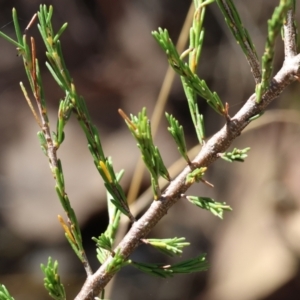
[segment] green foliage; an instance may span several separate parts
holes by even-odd
[[[167,180],[171,181],[168,171],[164,164],[160,153],[157,147],[154,145],[151,132],[150,122],[146,115],[146,110],[144,107],[143,110],[136,116],[131,115],[130,120],[123,111],[119,110],[119,112],[124,119],[129,129],[136,140],[142,155],[142,158],[151,176],[151,182],[155,201],[159,198],[161,194],[158,182],[159,175]]]
[[[205,81],[200,79],[197,75],[193,73],[188,64],[183,61],[180,57],[169,35],[167,29],[163,30],[159,27],[158,31],[154,31],[151,33],[161,47],[166,53],[170,65],[180,76],[184,78],[184,82],[190,90],[186,90],[189,92],[193,91],[195,93],[206,99],[207,103],[217,112],[220,114],[224,114],[224,107],[219,97],[216,92],[211,92],[207,85]],[[192,99],[193,95],[188,98]]]
[[[250,149],[250,147],[248,147],[246,148],[241,150],[236,148],[234,148],[232,152],[226,152],[222,154],[220,154],[220,157],[225,160],[229,162],[237,161],[240,162],[244,162],[244,159],[248,156],[247,153]]]
[[[201,181],[203,176],[204,176],[205,172],[208,169],[205,167],[201,167],[203,168],[197,168],[189,173],[186,178],[186,183],[189,184],[193,184],[193,183]]]
[[[208,264],[205,258],[206,254],[201,254],[195,258],[187,260],[177,264],[171,265],[153,264],[141,263],[130,261],[130,264],[141,271],[150,275],[158,277],[167,278],[173,277],[176,274],[186,274],[205,271],[208,269]]]
[[[190,160],[188,156],[185,140],[183,127],[180,125],[179,124],[179,123],[173,116],[166,113],[166,117],[170,125],[170,127],[168,127],[168,131],[170,132],[178,147],[178,149],[183,158],[189,163],[187,164],[191,164]]]
[[[209,211],[214,215],[222,219],[223,219],[223,212],[226,211],[232,211],[232,208],[225,203],[216,202],[214,199],[206,197],[188,196],[185,197],[192,203],[197,206],[201,208]]]
[[[127,260],[117,251],[118,252],[114,253],[112,260],[109,263],[106,268],[107,273],[114,274],[119,271],[122,267],[128,264]]]
[[[143,239],[143,243],[149,244],[155,248],[159,251],[169,256],[180,255],[182,254],[182,248],[191,244],[187,242],[185,242],[185,237],[180,238],[174,237],[176,238],[166,239]]]
[[[104,263],[104,262],[111,253],[114,255],[114,252],[112,248],[118,228],[119,228],[121,212],[112,202],[112,198],[111,194],[107,191],[107,201],[109,217],[109,223],[107,228],[105,232],[101,234],[98,238],[94,237],[91,238],[96,242],[97,249],[97,257],[100,263]],[[117,181],[119,182],[121,179],[124,172],[121,172],[117,174]]]
[[[229,29],[230,29],[238,44],[239,44],[247,59],[257,84],[260,82],[261,78],[260,66],[259,65],[258,58],[255,47],[247,30],[243,25],[241,19],[237,10],[232,0],[216,0],[219,7],[224,16]]]
[[[0,300],[14,300],[14,299],[10,294],[4,285],[0,285]]]
[[[101,160],[99,163],[99,171],[103,178],[106,189],[111,196],[111,203],[115,205],[117,209],[127,216],[128,216],[131,221],[134,222],[134,218],[130,212],[128,205],[126,196],[121,186],[118,181],[117,177],[114,172],[111,158],[110,157],[106,159],[105,158],[105,162]]]
[[[260,85],[258,85],[256,89],[257,101],[259,103],[263,94],[269,86],[273,68],[273,60],[275,53],[275,43],[276,39],[280,32],[284,23],[286,14],[289,9],[294,8],[295,2],[294,0],[280,0],[280,4],[276,7],[270,20],[268,20],[268,34],[264,54],[262,58],[262,79]]]
[[[97,246],[98,247],[109,251],[110,253],[112,250],[112,241],[108,236],[103,233],[97,238],[93,237],[91,238],[96,242]],[[103,263],[102,260],[101,263]]]
[[[60,281],[60,277],[58,274],[58,263],[57,261],[53,262],[51,258],[52,257],[49,257],[48,262],[46,266],[42,264],[41,263],[41,268],[45,276],[44,281],[44,285],[49,294],[53,299],[58,300],[64,300],[66,299],[66,295],[65,290],[63,285]]]
[[[192,25],[190,29],[189,41],[190,41],[188,52],[189,59],[188,60],[189,67],[193,74],[196,74],[203,44],[204,38],[204,32],[203,23],[206,9],[205,5],[210,3],[206,2],[205,4],[203,1],[195,0],[194,3],[195,7],[195,11]],[[196,132],[199,143],[203,145],[204,141],[205,132],[204,130],[203,115],[199,113],[199,110],[197,102],[197,94],[195,90],[189,86],[186,77],[181,76],[182,83],[189,107],[190,113]],[[222,105],[222,103],[218,103],[218,97],[216,105]],[[181,58],[185,57],[181,54]]]

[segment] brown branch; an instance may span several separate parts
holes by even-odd
[[[214,162],[218,157],[218,153],[223,152],[227,149],[235,138],[240,135],[242,131],[250,122],[250,118],[260,113],[290,84],[295,80],[294,75],[300,76],[298,69],[300,65],[300,55],[298,55],[286,62],[282,68],[274,78],[270,87],[264,95],[261,102],[258,105],[255,100],[255,93],[251,96],[242,108],[232,119],[230,123],[226,125],[206,143],[200,152],[192,162],[194,166],[201,167],[207,166]],[[146,213],[136,222],[135,222],[130,230],[118,246],[115,252],[119,250],[121,255],[126,259],[139,244],[140,240],[146,236],[163,216],[167,213],[168,209],[173,205],[181,198],[181,194],[185,192],[191,185],[185,183],[186,177],[190,171],[190,167],[186,167],[169,186],[158,201],[154,201]],[[93,275],[88,277],[81,291],[75,299],[77,300],[92,299],[101,291],[114,275],[106,273],[105,269],[112,259],[110,257]]]
[[[264,94],[260,103],[256,103],[256,98],[255,94],[251,95],[245,104],[231,120],[226,122],[226,125],[209,140],[203,147],[192,163],[194,167],[206,167],[219,158],[218,154],[226,151],[235,138],[239,136],[244,128],[251,122],[251,118],[263,112],[268,105],[289,85],[296,80],[296,77],[300,77],[300,54],[296,55],[287,55],[281,69],[273,79],[268,89]],[[144,215],[134,224],[115,250],[126,259],[135,249],[140,244],[140,240],[146,237],[152,229],[165,214],[167,214],[168,209],[176,203],[190,186],[192,184],[186,182],[186,177],[190,172],[190,168],[188,165],[170,184],[161,196],[159,200],[153,201],[151,205]],[[93,299],[99,294],[114,275],[113,271],[109,273],[105,270],[112,261],[114,257],[109,257],[97,271],[92,275],[88,277],[81,290],[74,300],[82,300]],[[286,25],[285,32],[285,37],[292,36],[293,27]]]

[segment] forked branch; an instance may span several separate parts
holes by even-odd
[[[300,77],[300,54],[296,54],[295,31],[294,25],[293,12],[289,10],[284,28],[285,59],[282,67],[279,71],[273,78],[268,88],[262,96],[261,101],[257,103],[255,93],[251,95],[244,105],[235,116],[228,120],[224,127],[211,138],[203,147],[199,153],[192,162],[192,168],[207,167],[219,158],[219,154],[224,152],[230,146],[234,139],[240,135],[245,127],[257,116],[261,115],[269,104],[282,93],[285,88]],[[167,212],[169,208],[182,198],[186,190],[190,187],[191,183],[185,180],[187,176],[191,171],[191,167],[187,166],[170,184],[158,200],[153,202],[144,215],[137,221],[133,223],[132,227],[114,251],[126,259],[134,250],[158,222]],[[99,294],[114,275],[114,272],[107,272],[114,257],[110,256],[93,275],[89,275],[82,289],[75,299],[80,300],[94,299]]]

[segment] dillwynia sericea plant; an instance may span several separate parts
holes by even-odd
[[[196,257],[173,265],[151,264],[134,261],[129,256],[142,243],[150,245],[168,256],[180,255],[185,247],[189,245],[185,238],[147,239],[147,235],[165,214],[171,206],[181,199],[185,199],[196,206],[209,211],[222,219],[224,211],[231,211],[229,206],[210,198],[185,194],[191,185],[197,182],[213,185],[205,180],[205,172],[214,161],[220,158],[230,162],[237,161],[243,162],[250,148],[236,149],[226,152],[232,142],[250,122],[261,116],[267,106],[289,85],[300,78],[300,54],[297,54],[297,31],[294,16],[296,0],[280,0],[268,23],[268,31],[264,53],[260,60],[250,36],[243,24],[232,0],[194,0],[194,14],[189,35],[189,47],[179,54],[166,29],[159,29],[151,34],[165,53],[169,64],[180,77],[198,140],[202,147],[195,158],[189,157],[185,142],[184,130],[174,116],[166,113],[166,117],[169,123],[168,129],[187,165],[175,178],[171,178],[158,148],[154,144],[150,124],[145,108],[136,115],[127,115],[120,108],[119,112],[136,141],[146,167],[150,174],[153,197],[153,202],[143,216],[138,219],[132,214],[124,191],[120,183],[123,171],[115,172],[111,158],[104,153],[99,133],[92,121],[85,100],[76,90],[76,84],[69,73],[64,61],[60,37],[67,27],[64,23],[57,32],[53,28],[51,22],[54,7],[42,5],[30,23],[30,27],[36,22],[46,48],[46,66],[56,82],[64,93],[64,98],[59,101],[57,125],[54,130],[50,127],[47,111],[47,103],[36,52],[35,39],[27,35],[27,27],[22,35],[18,22],[17,11],[13,9],[13,20],[16,33],[15,40],[0,32],[0,36],[14,45],[18,54],[22,59],[37,109],[32,104],[31,97],[22,82],[21,88],[40,130],[38,136],[42,150],[48,159],[55,183],[56,192],[66,215],[58,217],[66,238],[85,269],[87,278],[75,299],[104,299],[104,287],[121,268],[130,265],[148,274],[165,278],[178,274],[204,271],[209,267],[204,254],[200,254]],[[92,270],[82,244],[82,238],[80,228],[65,187],[62,163],[58,157],[58,151],[65,138],[64,129],[72,114],[75,115],[87,139],[87,144],[96,168],[102,178],[107,191],[107,201],[109,221],[106,231],[93,238],[100,266],[97,271]],[[229,105],[222,102],[217,93],[210,90],[206,82],[197,75],[197,70],[204,39],[203,23],[207,5],[215,5],[216,2],[229,28],[248,61],[256,86],[255,91],[233,118],[229,114]],[[65,289],[58,274],[58,262],[49,258],[48,263],[41,266],[44,276],[44,285],[53,299],[60,300],[66,299]],[[206,142],[203,118],[198,106],[199,99],[204,99],[213,110],[224,117],[225,125]],[[275,39],[282,35],[285,54],[283,65],[276,75],[272,74]],[[120,218],[123,213],[133,225],[119,244],[115,246],[115,238],[120,225]],[[0,299],[14,299],[3,284],[0,288]],[[160,176],[164,178],[170,183],[165,190],[161,190],[159,183]]]

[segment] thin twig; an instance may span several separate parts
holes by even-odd
[[[198,168],[208,166],[219,158],[218,153],[225,152],[235,138],[239,136],[244,128],[251,122],[251,118],[263,112],[268,105],[289,85],[296,80],[294,76],[300,76],[299,65],[300,67],[300,54],[296,56],[286,58],[282,68],[273,79],[269,87],[262,97],[261,103],[257,103],[255,94],[251,95],[245,104],[235,116],[218,132],[206,143],[193,161],[193,165]],[[172,181],[159,200],[153,202],[145,214],[134,224],[115,250],[126,259],[134,250],[139,244],[141,239],[145,237],[165,214],[167,214],[168,209],[180,200],[182,194],[189,188],[191,184],[186,182],[186,177],[190,172],[190,167],[187,166],[177,177],[174,181]],[[80,292],[74,300],[81,300],[94,299],[115,274],[106,272],[107,267],[111,262],[113,258],[109,257],[97,271],[93,275],[88,277]]]
[[[57,181],[55,170],[59,168],[59,164],[57,154],[57,147],[54,142],[52,136],[49,122],[46,109],[42,102],[42,97],[40,85],[38,81],[37,63],[36,54],[36,50],[35,41],[33,37],[31,37],[31,58],[32,62],[30,70],[31,79],[33,84],[33,92],[38,108],[40,116],[40,121],[36,118],[38,122],[42,129],[47,145],[47,154],[49,161],[50,168],[55,179]],[[83,265],[88,277],[93,273],[86,255],[82,249],[81,253]],[[26,92],[25,97],[30,107],[32,107],[31,102],[27,100]],[[72,237],[71,232],[68,236]],[[34,116],[36,112],[33,110]],[[67,195],[64,190],[65,196]],[[67,232],[70,232],[70,231],[69,228]]]
[[[34,94],[38,108],[42,125],[42,130],[46,140],[47,146],[47,154],[49,159],[49,163],[52,171],[53,172],[54,168],[58,168],[58,161],[56,153],[57,150],[53,142],[49,125],[46,108],[42,106],[40,90],[37,80],[36,67],[36,51],[35,42],[33,38],[31,38],[31,42],[32,62],[31,75],[34,88],[33,94]]]
[[[296,36],[296,34],[294,22],[294,11],[290,9],[287,13],[286,20],[283,27],[284,31],[284,46],[285,56],[286,58],[291,57],[297,55]]]

